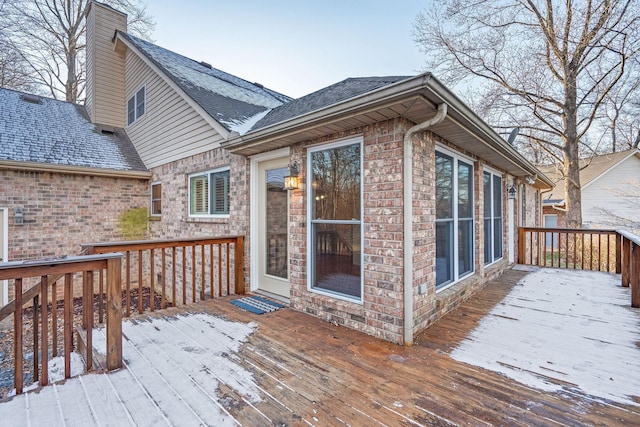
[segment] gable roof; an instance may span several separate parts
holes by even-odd
[[[630,149],[624,151],[595,156],[579,160],[580,172],[580,184],[583,189],[613,168],[628,158],[634,155],[640,156],[640,151],[637,149]],[[554,181],[555,185],[554,190],[543,196],[543,203],[548,204],[560,204],[564,202],[565,198],[565,180],[562,173],[561,165],[554,164],[537,166],[539,169]]]
[[[245,133],[252,126],[272,109],[290,101],[292,98],[264,87],[257,83],[252,83],[212,67],[208,64],[196,61],[163,48],[124,32],[118,32],[118,35],[138,50],[210,116],[223,126],[229,132]]]
[[[272,110],[263,118],[256,123],[251,129],[252,131],[272,125],[312,111],[317,110],[374,90],[393,83],[410,78],[412,76],[389,76],[387,77],[373,77],[351,78],[342,81],[287,103]]]
[[[125,172],[142,172],[146,178],[148,172],[139,156],[122,129],[101,129],[91,123],[84,106],[28,94],[7,89],[0,89],[0,166],[18,166],[25,163],[37,168],[37,164],[68,168],[88,168],[96,170],[109,170]]]

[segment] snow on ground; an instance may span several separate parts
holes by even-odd
[[[552,269],[542,269],[526,276],[479,324],[476,328],[451,354],[453,359],[501,373],[528,386],[547,391],[574,390],[599,398],[627,404],[640,405],[630,398],[640,396],[640,310],[630,307],[630,289],[620,287],[620,277],[606,273]]]

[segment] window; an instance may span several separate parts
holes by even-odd
[[[486,171],[483,174],[484,204],[484,259],[485,265],[495,262],[503,256],[503,232],[502,197],[502,176]]]
[[[161,205],[162,197],[162,187],[161,183],[157,182],[151,184],[151,216],[160,216],[162,211],[162,203]]]
[[[362,295],[361,249],[362,245],[361,196],[361,139],[356,142],[352,139],[344,142],[310,149],[308,159],[310,197],[308,202],[310,243],[309,248],[310,269],[309,280],[309,288],[345,299],[361,301]]]
[[[130,125],[140,118],[145,114],[146,94],[146,89],[144,85],[128,100],[127,105],[127,125]]]
[[[229,169],[219,169],[217,170],[191,175],[189,177],[189,216],[229,215],[229,181],[230,173]]]
[[[472,164],[452,154],[447,154],[437,151],[436,158],[436,289],[440,290],[464,276],[472,273],[474,268],[473,203],[473,168]]]

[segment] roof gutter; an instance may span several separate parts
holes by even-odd
[[[413,210],[413,159],[412,138],[418,133],[438,124],[444,120],[447,114],[447,106],[444,102],[438,105],[438,109],[436,115],[432,118],[410,128],[405,134],[403,140],[403,228],[403,245],[404,267],[403,273],[404,283],[403,288],[404,322],[403,339],[404,345],[409,346],[413,344],[413,333],[414,329],[413,314]]]
[[[4,160],[0,160],[0,169],[36,172],[67,173],[66,174],[97,176],[119,178],[126,178],[146,180],[150,179],[152,176],[151,172],[145,171],[122,170],[110,169],[103,169],[87,167],[66,165],[46,164],[34,162],[27,162]]]

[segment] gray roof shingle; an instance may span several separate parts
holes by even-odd
[[[373,77],[351,78],[342,81],[297,99],[275,108],[269,112],[250,129],[253,131],[267,127],[293,118],[314,111],[327,107],[363,94],[409,78],[412,76],[388,76],[386,77]]]
[[[119,32],[120,35],[138,49],[213,118],[230,131],[235,131],[241,134],[245,132],[271,109],[288,102],[291,98],[257,84],[252,83],[204,64],[188,58],[123,32]]]
[[[113,134],[105,134],[95,125],[90,122],[84,106],[42,97],[38,97],[7,89],[0,89],[0,160],[31,162],[59,165],[128,171],[148,171],[123,130],[115,128]],[[28,102],[24,99],[32,98],[38,102]]]

